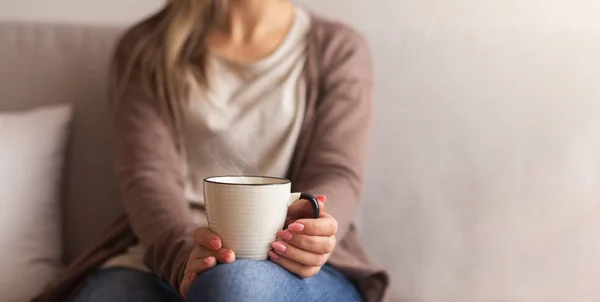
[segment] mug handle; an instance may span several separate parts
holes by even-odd
[[[292,193],[288,202],[288,206],[289,206],[295,202],[302,199],[308,200],[310,202],[313,209],[313,218],[315,219],[319,217],[320,210],[318,201],[317,200],[313,195],[306,193]]]

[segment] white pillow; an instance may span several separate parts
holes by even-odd
[[[61,271],[62,242],[61,233],[60,187],[69,122],[71,117],[71,108],[67,105],[57,105],[19,112],[0,112],[0,302],[27,301],[40,292]]]

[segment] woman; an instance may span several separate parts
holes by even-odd
[[[353,222],[361,190],[369,135],[371,72],[367,47],[359,36],[346,26],[319,18],[285,0],[171,0],[160,12],[130,29],[120,40],[113,61],[111,108],[114,116],[117,171],[122,189],[127,216],[115,224],[102,243],[75,263],[64,278],[40,297],[39,301],[72,298],[79,302],[128,301],[218,301],[382,301],[387,285],[387,275],[370,264],[357,241]],[[318,219],[309,219],[307,201],[299,201],[289,208],[286,229],[279,232],[266,261],[236,260],[234,251],[223,248],[220,238],[206,227],[202,195],[202,179],[209,176],[236,173],[268,175],[292,179],[293,190],[317,194],[323,212]]]

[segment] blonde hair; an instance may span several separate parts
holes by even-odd
[[[208,81],[206,67],[207,48],[206,37],[208,31],[224,6],[223,0],[169,0],[162,10],[146,19],[130,29],[121,40],[113,57],[111,77],[111,97],[113,110],[118,107],[119,103],[128,100],[121,100],[123,91],[133,83],[141,85],[153,98],[159,101],[158,109],[177,129],[181,119],[181,103],[185,100],[186,88],[186,78],[188,74],[192,74],[201,86],[208,87]]]

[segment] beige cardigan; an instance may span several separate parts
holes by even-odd
[[[380,301],[385,299],[389,280],[387,273],[371,264],[358,241],[356,229],[353,222],[361,195],[370,135],[372,70],[368,47],[362,38],[347,26],[312,15],[311,26],[307,39],[308,44],[305,74],[307,81],[307,99],[305,116],[288,175],[294,191],[328,195],[327,210],[339,222],[338,244],[329,261],[354,281],[367,301]],[[147,248],[144,261],[156,274],[170,283],[173,288],[178,288],[189,255],[194,246],[192,234],[196,228],[184,195],[184,180],[181,171],[180,153],[172,129],[158,113],[157,102],[138,86],[130,85],[122,96],[124,100],[115,112],[114,119],[116,143],[116,168],[127,215],[119,219],[108,229],[103,239],[73,263],[64,275],[33,301],[70,301],[84,279],[110,257],[123,252],[138,241]],[[131,30],[120,40],[116,56],[127,54],[136,30]]]

